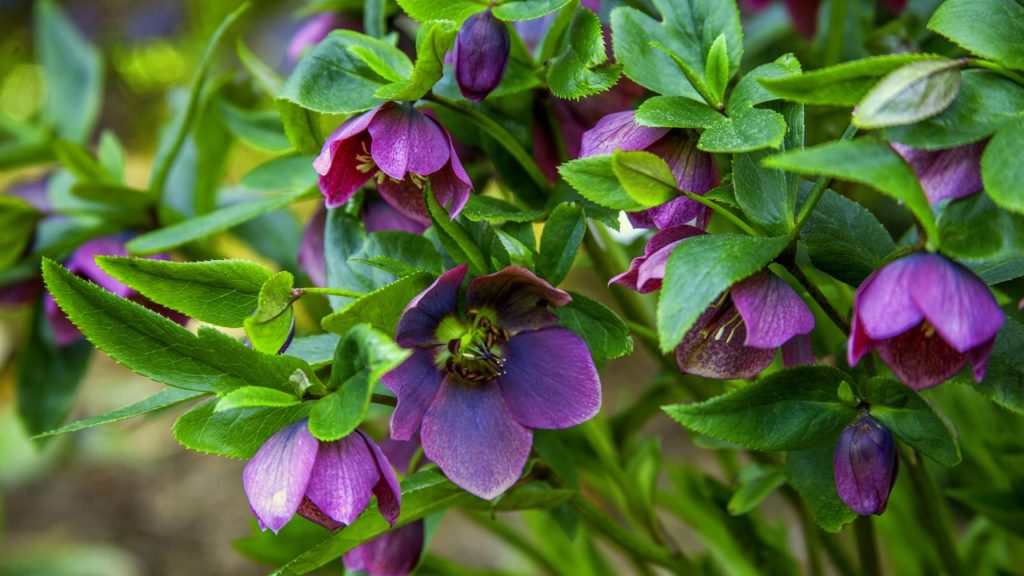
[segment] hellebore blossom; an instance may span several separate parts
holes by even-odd
[[[981,158],[986,143],[983,141],[962,146],[934,151],[914,148],[895,142],[891,144],[892,148],[904,158],[918,177],[930,204],[935,204],[946,199],[957,199],[972,195],[980,191],[983,186],[981,176]]]
[[[846,427],[840,436],[834,455],[834,474],[837,491],[840,498],[849,508],[862,515],[883,513],[898,473],[898,459],[894,441],[891,432],[865,412],[857,420]]]
[[[327,139],[313,165],[320,175],[319,186],[329,209],[348,202],[354,192],[372,178],[384,200],[400,213],[419,222],[430,225],[430,218],[423,200],[423,187],[429,183],[431,191],[442,206],[446,206],[452,218],[460,212],[472,192],[472,183],[462,167],[449,134],[435,119],[416,110],[411,103],[387,102],[344,123]]]
[[[901,380],[913,389],[922,389],[940,384],[955,374],[970,360],[975,379],[980,382],[984,375],[989,354],[997,334],[1006,318],[986,284],[967,269],[939,254],[916,253],[891,262],[869,276],[858,289],[855,296],[852,329],[848,345],[849,365],[853,365],[874,348]]]
[[[456,484],[481,498],[492,499],[510,487],[519,477],[531,449],[533,428],[554,429],[571,427],[592,418],[601,404],[600,382],[586,343],[573,332],[557,326],[558,319],[548,308],[567,304],[572,298],[525,269],[511,266],[498,272],[473,279],[467,286],[465,315],[458,312],[459,291],[467,270],[464,264],[445,273],[407,306],[398,324],[396,339],[401,346],[414,349],[410,358],[382,378],[385,385],[397,395],[398,403],[391,420],[391,438],[406,440],[420,432],[425,454]]]
[[[371,495],[376,495],[378,510],[392,526],[400,512],[400,487],[388,460],[377,446],[364,434],[358,430],[336,441],[320,442],[308,431],[307,420],[301,420],[280,430],[265,442],[244,468],[243,484],[251,507],[262,529],[270,528],[275,534],[288,523],[296,513],[331,530],[350,524],[362,513],[369,503]]]
[[[617,149],[628,151],[644,150],[659,156],[668,164],[681,189],[701,196],[717,184],[718,175],[713,156],[697,149],[698,134],[694,131],[640,126],[635,120],[635,110],[608,114],[598,122],[596,126],[583,134],[581,146],[580,157],[585,157],[612,153]],[[637,212],[627,213],[631,222],[636,227],[664,229],[676,225],[693,221],[698,228],[704,229],[710,216],[707,208],[685,196],[680,196],[661,205]]]
[[[417,565],[424,546],[425,523],[420,520],[385,533],[378,537],[355,548],[343,556],[343,562],[348,572],[364,572],[370,576],[405,576],[411,573]]]
[[[487,97],[500,83],[508,68],[511,42],[507,25],[495,17],[489,9],[471,16],[463,23],[456,37],[454,45],[454,68],[456,81],[463,96],[472,101],[480,101]]]

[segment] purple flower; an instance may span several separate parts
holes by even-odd
[[[243,473],[243,485],[253,512],[259,521],[261,529],[269,528],[276,533],[289,522],[296,512],[330,530],[352,523],[368,505],[372,495],[376,495],[378,510],[392,526],[400,512],[400,487],[388,460],[376,445],[359,430],[337,441],[320,442],[308,431],[307,420],[301,420],[282,429],[267,440],[247,464]]]
[[[898,472],[898,460],[893,437],[886,428],[864,412],[859,418],[844,429],[838,441],[834,455],[834,474],[837,491],[840,498],[846,505],[859,514],[883,514]]]
[[[892,148],[904,158],[914,171],[920,181],[930,204],[935,204],[946,199],[957,199],[972,195],[982,189],[981,168],[981,158],[986,142],[983,141],[953,148],[932,151],[914,148],[895,142],[891,144]]]
[[[489,9],[471,16],[463,23],[456,37],[454,49],[454,66],[456,81],[463,96],[472,101],[480,101],[487,97],[500,83],[508,68],[510,49],[510,34],[506,24],[495,17]]]
[[[565,305],[572,298],[521,267],[508,267],[496,273],[475,278],[467,286],[465,315],[458,312],[459,292],[467,269],[465,265],[449,270],[408,305],[399,321],[396,339],[401,346],[414,349],[410,358],[382,379],[399,400],[390,422],[393,439],[411,439],[419,430],[426,456],[438,465],[450,480],[473,494],[490,500],[505,491],[518,479],[532,446],[532,428],[557,429],[574,426],[591,418],[601,406],[600,381],[585,342],[573,332],[556,326],[558,319],[548,307]]]
[[[647,293],[655,291],[661,288],[667,262],[672,250],[680,243],[687,238],[705,233],[700,229],[686,224],[664,229],[652,236],[645,247],[644,255],[633,259],[627,271],[612,278],[609,283],[617,283],[641,293]]]
[[[424,522],[420,520],[390,531],[353,549],[344,555],[343,560],[346,570],[350,572],[364,572],[370,576],[405,576],[411,573],[418,563],[424,546]]]
[[[362,27],[361,23],[332,12],[326,12],[314,16],[306,20],[294,34],[287,49],[287,60],[289,64],[295,64],[307,48],[314,46],[323,40],[334,29],[345,29],[361,31]]]
[[[416,110],[411,103],[388,102],[345,122],[326,141],[320,154],[314,162],[314,167],[320,175],[319,186],[329,208],[334,208],[348,201],[355,191],[373,177],[385,201],[403,215],[428,225],[430,218],[423,200],[423,186],[429,182],[432,192],[442,206],[446,206],[452,218],[462,210],[472,190],[472,183],[462,167],[449,134],[435,119]]]
[[[988,287],[969,270],[938,254],[916,253],[891,262],[869,276],[856,291],[852,330],[848,346],[848,362],[854,366],[863,355],[875,349],[901,380],[915,390],[940,384],[958,372],[970,360],[975,378],[980,382],[984,375],[989,353],[1005,318]]]
[[[698,134],[694,131],[640,126],[635,121],[635,111],[625,111],[607,115],[598,122],[596,126],[583,134],[580,157],[609,154],[618,149],[628,151],[645,150],[663,158],[671,169],[681,189],[701,196],[717,184],[718,175],[713,156],[697,149]],[[663,229],[692,222],[699,228],[704,229],[710,216],[706,207],[684,196],[680,196],[659,206],[628,214],[633,226]]]

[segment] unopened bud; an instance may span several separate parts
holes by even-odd
[[[884,513],[898,470],[898,459],[892,435],[884,426],[865,413],[842,432],[837,445],[834,457],[834,471],[836,486],[840,499],[855,512],[863,515]]]
[[[464,22],[456,37],[454,55],[456,80],[462,94],[468,99],[475,101],[481,101],[499,85],[507,69],[510,52],[510,33],[505,23],[494,17],[490,10],[474,14]]]

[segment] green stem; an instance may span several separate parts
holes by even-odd
[[[701,204],[711,209],[715,212],[723,216],[747,234],[753,236],[762,236],[763,234],[757,231],[749,225],[741,218],[730,210],[707,199],[699,195],[686,191],[682,191],[688,198]]]
[[[847,17],[847,0],[832,0],[831,5],[824,57],[824,65],[827,66],[838,63],[841,59],[842,53],[845,26]]]
[[[645,341],[649,345],[658,346],[658,337],[656,332],[643,324],[627,319],[624,321],[628,329],[633,333]]]
[[[804,286],[811,298],[816,302],[835,325],[838,328],[845,334],[849,335],[851,331],[851,325],[848,319],[835,308],[827,297],[813,281],[808,278],[796,262],[788,262],[784,266],[797,281]]]
[[[794,241],[799,237],[799,232],[808,219],[823,195],[830,181],[829,177],[823,175],[818,177],[813,186],[807,198],[801,207],[791,234]],[[840,137],[840,141],[852,139],[857,132],[857,128],[851,122]]]
[[[354,299],[358,299],[364,296],[365,294],[353,291],[333,288],[310,287],[296,288],[293,292],[298,297],[307,294],[312,294],[331,295],[345,297]]]
[[[982,59],[972,59],[966,59],[969,66],[984,68],[995,72],[1015,82],[1020,85],[1024,86],[1024,75],[1019,74],[1000,65],[990,61]]]
[[[904,464],[914,488],[913,492],[917,505],[917,517],[921,519],[921,523],[930,537],[926,539],[932,543],[947,573],[951,576],[963,576],[964,570],[957,552],[955,529],[945,500],[940,496],[932,478],[928,473],[918,452],[903,448],[901,454]]]
[[[371,402],[376,404],[393,407],[397,407],[397,400],[395,397],[382,394],[373,393],[371,397]]]
[[[854,523],[854,530],[858,553],[860,557],[861,569],[861,574],[880,574],[881,567],[873,522],[871,516],[861,516]]]
[[[551,185],[527,150],[521,146],[509,132],[495,121],[464,104],[435,94],[429,94],[424,99],[442,106],[466,118],[484,130],[512,155],[541,190],[549,190]]]

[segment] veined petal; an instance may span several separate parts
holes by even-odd
[[[446,135],[436,122],[415,109],[411,103],[404,103],[384,108],[371,122],[368,129],[372,137],[371,152],[374,161],[383,172],[395,180],[403,180],[408,172],[420,175],[429,175],[441,169],[449,160],[450,150]]]
[[[962,369],[968,358],[967,354],[958,352],[950,346],[936,333],[928,334],[926,325],[922,324],[895,337],[879,342],[876,347],[882,359],[904,383],[916,390],[927,388],[943,383]]]
[[[675,351],[677,365],[682,372],[717,379],[736,379],[753,377],[765,369],[775,358],[775,349],[762,349],[745,346],[746,329],[742,321],[733,316],[738,313],[734,307],[724,304],[725,310],[714,307],[709,308],[685,336]]]
[[[532,431],[517,422],[511,413],[498,387],[493,385],[471,386],[445,381],[423,419],[422,440],[426,456],[436,463],[450,480],[470,493],[488,500],[500,495],[517,481],[529,454],[532,442]]]
[[[811,366],[815,365],[816,361],[813,351],[812,341],[809,335],[797,335],[782,345],[781,349],[782,353],[783,366],[787,368],[791,367],[804,365]]]
[[[986,142],[983,141],[953,148],[933,151],[913,148],[896,142],[890,144],[911,166],[921,183],[930,203],[934,204],[946,199],[962,198],[974,194],[982,189],[981,169],[981,158]]]
[[[434,399],[443,379],[443,374],[435,363],[433,350],[415,349],[410,356],[400,365],[383,376],[382,381],[388,389],[397,395],[397,405],[391,416],[391,437],[397,440],[411,440],[419,430],[424,414]]]
[[[601,388],[599,378],[586,343],[576,334],[564,328],[553,327],[540,330],[522,332],[511,338],[504,351],[505,373],[496,380],[509,409],[519,423],[530,428],[553,429],[567,428],[582,423],[595,415],[601,406]]]
[[[580,152],[580,157],[613,153],[617,149],[628,151],[645,150],[668,133],[670,129],[664,128],[655,128],[641,126],[635,122],[635,111],[627,110],[606,115],[592,128],[583,134]]]
[[[802,299],[786,282],[771,272],[763,271],[734,285],[731,290],[732,299],[742,318],[746,328],[745,345],[758,348],[771,349],[779,347],[797,335],[810,333],[815,325],[814,316]]]
[[[703,234],[703,230],[690,226],[684,225],[665,229],[652,236],[645,247],[644,255],[633,259],[627,271],[611,279],[608,284],[618,283],[642,293],[647,293],[660,289],[668,256],[677,244],[688,237]]]
[[[902,333],[921,322],[923,315],[912,298],[912,293],[916,286],[915,260],[921,255],[912,255],[892,262],[877,270],[862,283],[855,296],[854,309],[860,320],[861,327],[865,335],[874,340],[882,340]]]
[[[494,311],[497,315],[498,325],[512,332],[542,328],[557,324],[558,318],[549,310],[549,306],[562,306],[571,301],[571,297],[567,292],[557,289],[525,268],[514,266],[509,266],[496,273],[478,277],[470,281],[467,290],[467,302],[470,310],[486,308]]]
[[[301,420],[279,431],[265,442],[245,467],[243,474],[243,485],[253,512],[261,523],[276,533],[292,518],[298,509],[307,489],[318,451],[318,441],[309,433],[306,420]]]
[[[421,181],[419,183],[407,177],[401,180],[386,178],[377,184],[377,189],[380,195],[388,205],[403,216],[419,223],[425,227],[429,226],[431,221],[430,216],[424,201],[424,188]]]
[[[378,195],[373,195],[364,202],[361,217],[367,232],[382,231],[398,231],[421,234],[425,231],[428,225],[418,220],[409,217],[395,209]]]
[[[458,293],[468,268],[466,265],[460,265],[444,273],[429,287],[417,296],[408,304],[399,321],[396,333],[396,340],[401,346],[410,347],[431,346],[440,344],[436,334],[438,326],[445,317],[457,313]]]
[[[703,195],[718,183],[719,178],[717,169],[713,155],[698,149],[697,144],[700,135],[697,131],[689,130],[673,130],[649,147],[648,151],[659,156],[667,163],[676,179],[680,189],[699,195]]]
[[[129,256],[122,240],[114,236],[106,236],[93,239],[79,246],[68,260],[67,269],[71,272],[90,280],[106,290],[122,297],[127,297],[136,293],[136,291],[108,274],[95,262],[95,256]],[[164,255],[155,259],[167,259]]]
[[[379,472],[378,480],[373,489],[373,493],[377,498],[377,506],[383,517],[393,526],[397,520],[400,513],[401,499],[401,488],[391,463],[379,447],[367,436],[360,431],[357,431],[369,449]]]
[[[406,576],[414,570],[419,561],[424,545],[425,523],[420,520],[385,533],[357,547],[344,555],[343,560],[346,570],[352,572],[363,571],[370,576]]]
[[[370,140],[366,131],[374,117],[380,112],[383,106],[379,106],[345,122],[327,138],[320,153],[313,163],[314,168],[320,176],[319,187],[326,200],[327,207],[336,207],[347,202],[351,195],[372,176],[373,170],[362,171],[358,168],[361,163],[356,159],[356,155],[368,153]]]
[[[968,358],[972,365],[974,378],[977,382],[981,382],[984,378],[990,353],[995,342],[995,336],[989,341],[983,343],[967,352]]]
[[[380,472],[370,449],[359,432],[355,432],[336,441],[328,442],[321,442],[305,495],[326,515],[336,521],[347,525],[352,523],[363,511],[369,503],[374,488],[380,478]]]
[[[970,271],[938,254],[921,254],[914,257],[914,287],[911,296],[919,309],[947,343],[959,352],[963,353],[995,337],[1006,318],[987,285]]]

